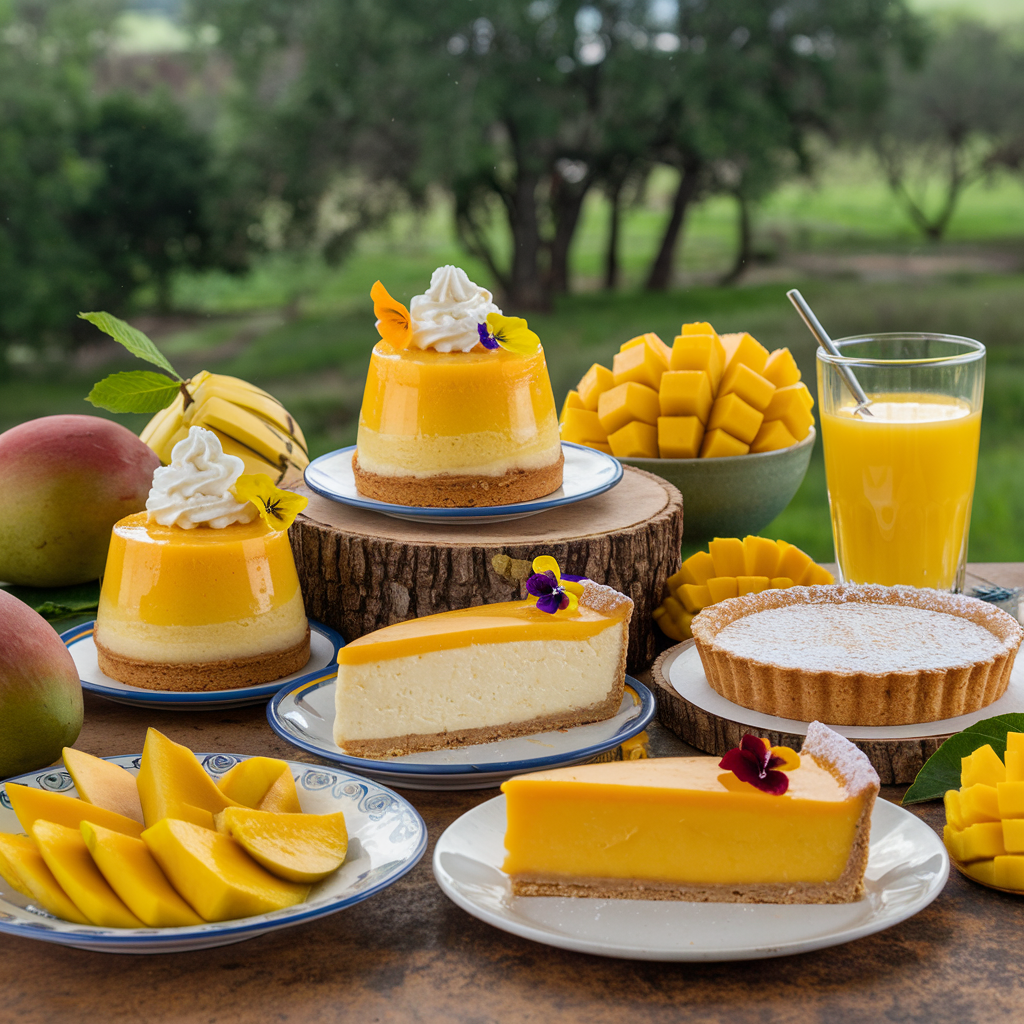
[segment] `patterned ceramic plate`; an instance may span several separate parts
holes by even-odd
[[[408,802],[387,788],[338,769],[290,762],[303,811],[314,814],[344,812],[349,835],[348,856],[339,870],[315,886],[306,902],[288,909],[232,921],[177,928],[153,929],[114,929],[74,924],[52,917],[0,880],[0,932],[91,950],[122,953],[161,953],[194,950],[229,944],[331,914],[370,897],[398,880],[415,866],[425,851],[427,834],[422,818]],[[76,796],[70,777],[62,768],[51,768],[6,780]],[[196,754],[206,770],[215,780],[245,758],[232,754]],[[4,787],[0,787],[0,831],[18,833],[23,831],[12,809]],[[140,757],[128,755],[107,758],[137,775]]]

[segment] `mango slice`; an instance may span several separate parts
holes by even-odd
[[[147,926],[158,928],[197,925],[204,922],[172,887],[143,840],[133,838],[84,821],[80,827],[82,837],[94,863],[110,886],[131,912]]]
[[[285,881],[275,877],[250,858],[230,836],[178,820],[164,818],[145,830],[142,837],[172,885],[206,921],[220,921],[266,913],[295,905],[307,898],[309,886]]]
[[[81,822],[85,820],[139,838],[144,827],[138,822],[115,812],[68,795],[33,788],[13,783],[6,783],[6,789],[11,805],[23,828],[29,833],[35,821],[42,819],[77,830]]]
[[[150,727],[147,732],[137,783],[146,826],[151,827],[162,819],[170,817],[180,819],[190,817],[181,807],[186,804],[214,814],[228,806],[238,805],[223,793],[204,770],[191,750]],[[141,829],[135,835],[141,835]]]
[[[32,899],[43,909],[54,916],[78,924],[87,925],[91,923],[68,896],[45,862],[35,843],[28,837],[0,833],[0,853],[18,878],[20,884],[15,886],[20,892]]]
[[[64,764],[74,783],[80,799],[136,821],[141,825],[144,820],[135,777],[124,768],[98,757],[66,746],[63,750]]]
[[[302,813],[302,808],[299,799],[294,779],[290,770],[286,767],[258,804],[258,809],[278,813]]]
[[[0,834],[0,876],[17,892],[27,897],[32,898],[32,892],[23,882],[5,853],[5,847],[16,857],[23,855],[26,849],[35,850],[34,844],[28,836],[5,834]]]
[[[92,860],[85,842],[79,830],[43,820],[37,820],[30,831],[45,862],[62,888],[78,908],[94,925],[112,928],[142,928],[144,923],[132,913],[109,885]]]
[[[301,809],[290,768],[286,762],[279,759],[263,757],[251,757],[241,762],[225,774],[217,783],[218,787],[227,797],[246,807],[274,811],[278,810],[290,813],[300,813]]]
[[[341,866],[347,853],[348,837],[343,812],[325,815],[301,814],[282,814],[264,811],[235,808],[229,808],[215,816],[218,830],[229,834],[259,863],[274,875],[295,882],[311,883],[321,880]]]

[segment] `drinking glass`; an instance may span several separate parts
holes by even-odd
[[[947,335],[916,333],[895,333],[838,339],[839,358],[820,348],[817,354],[819,406],[835,552],[842,581],[862,583],[903,584],[959,592],[964,582],[972,501],[975,486],[985,372],[985,347],[975,340]],[[851,371],[869,398],[869,413],[856,411],[857,403],[844,379],[844,370]]]

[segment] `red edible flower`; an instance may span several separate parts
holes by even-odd
[[[789,779],[785,772],[799,766],[799,757],[788,748],[772,748],[765,740],[747,733],[742,739],[740,747],[727,752],[719,763],[719,767],[731,772],[742,781],[751,784],[763,792],[778,796],[785,794],[789,785]]]

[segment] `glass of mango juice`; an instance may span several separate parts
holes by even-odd
[[[900,333],[837,340],[839,358],[820,348],[817,354],[819,406],[830,508],[837,562],[843,582],[911,585],[960,592],[964,579],[972,501],[976,475],[985,372],[985,347],[975,340],[938,334]],[[845,377],[851,372],[869,399],[868,411],[860,411]]]

